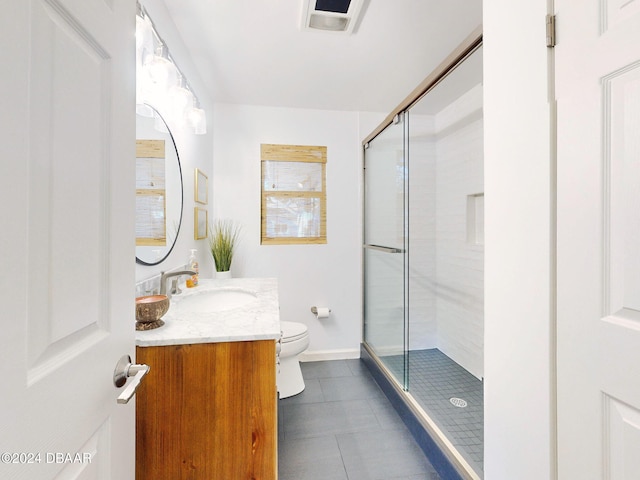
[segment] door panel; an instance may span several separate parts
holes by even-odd
[[[624,23],[629,19],[640,13],[640,0],[602,0],[603,13],[602,23],[603,33],[611,29],[615,29],[617,25]]]
[[[606,311],[627,317],[634,315],[630,312],[640,311],[640,256],[635,253],[640,242],[640,216],[638,212],[640,195],[640,62],[627,67],[604,78],[604,113],[609,117],[610,133],[605,138],[604,154],[605,194],[605,235],[605,267]]]
[[[100,147],[107,145],[111,119],[108,101],[110,88],[109,61],[107,53],[82,25],[78,24],[60,4],[54,9],[48,3],[35,4],[32,14],[32,47],[33,55],[30,95],[30,138],[31,154],[29,160],[29,205],[44,207],[29,209],[29,264],[39,266],[28,279],[29,297],[40,300],[29,305],[28,332],[29,378],[33,381],[72,357],[94,347],[108,332],[108,304],[102,301],[106,278],[107,265],[104,253],[108,248],[107,228],[105,222],[109,165],[108,150]],[[77,310],[83,315],[73,315]]]
[[[608,461],[607,472],[610,479],[631,479],[636,478],[640,469],[640,458],[637,454],[640,449],[640,432],[638,427],[640,423],[640,412],[636,409],[629,406],[605,394],[604,400],[605,424],[604,435],[607,439],[604,454]]]
[[[558,129],[558,409],[558,479],[636,479],[640,467],[637,453],[640,449],[640,285],[640,128],[640,16],[639,2],[559,0],[556,4],[560,40],[556,48],[556,86]]]
[[[367,343],[391,371],[399,382],[406,388],[407,384],[406,330],[407,326],[406,290],[406,256],[407,248],[406,221],[407,197],[405,134],[405,123],[400,117],[397,123],[390,125],[370,142],[365,152],[365,195],[364,270],[364,336]]]
[[[14,456],[1,458],[0,478],[89,478],[93,479],[134,478],[134,405],[117,405],[113,374],[116,363],[123,354],[134,355],[134,222],[135,138],[134,97],[135,75],[134,54],[135,2],[128,0],[16,0],[4,9],[0,29],[4,64],[11,67],[11,78],[0,93],[2,99],[0,200],[4,206],[2,243],[1,324],[5,329],[0,338],[0,374],[6,387],[0,397],[0,451]]]

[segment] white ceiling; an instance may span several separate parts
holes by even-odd
[[[481,24],[482,0],[365,0],[361,21],[353,34],[304,30],[300,28],[304,0],[163,0],[204,81],[211,89],[209,93],[214,102],[334,110],[390,112],[476,27]]]

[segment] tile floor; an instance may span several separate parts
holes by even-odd
[[[279,401],[279,480],[441,480],[385,396],[359,359],[301,363],[306,389],[301,394]]]
[[[437,349],[409,351],[409,392],[445,434],[475,471],[482,477],[484,444],[483,437],[484,420],[483,415],[483,382],[478,379]],[[403,356],[387,356],[382,359],[396,375],[402,378]],[[451,397],[464,399],[468,405],[463,408],[456,407],[450,401]]]

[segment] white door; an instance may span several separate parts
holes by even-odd
[[[0,4],[0,57],[3,66],[0,84],[0,219],[0,479],[109,479],[128,480],[134,478],[134,403],[117,405],[112,371],[122,354],[134,355],[134,209],[135,71],[134,60],[135,0],[3,0]]]
[[[558,464],[560,480],[617,479],[640,480],[640,0],[556,0],[558,43],[555,49],[556,74],[558,166],[558,298]]]

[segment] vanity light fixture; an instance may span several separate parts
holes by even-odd
[[[168,89],[177,83],[179,74],[176,66],[169,57],[169,52],[165,45],[160,44],[156,49],[156,53],[148,58],[142,67],[148,72],[148,79],[152,84],[164,89]]]
[[[171,56],[168,47],[159,35],[152,21],[142,6],[138,2],[137,7],[136,30],[136,110],[138,114],[149,117],[154,117],[154,111],[146,105],[154,107],[170,124],[172,129],[189,131],[196,134],[206,134],[206,114],[184,75],[180,70]]]
[[[195,134],[206,134],[206,114],[204,110],[200,106],[198,101],[194,96],[194,104],[189,113],[189,121],[192,128]]]
[[[168,51],[164,45],[160,45],[155,49],[155,54],[148,56],[146,61],[137,73],[137,83],[140,83],[140,88],[136,88],[142,97],[137,99],[137,103],[142,103],[154,106],[159,111],[166,117],[170,116],[167,111],[171,99],[170,90],[173,86],[177,84],[179,76],[178,70],[174,63],[170,60]]]
[[[184,128],[188,127],[189,117],[190,111],[193,107],[194,101],[194,95],[187,87],[186,80],[181,76],[180,80],[169,88],[167,93],[170,103],[168,107],[171,115],[176,121],[180,121],[182,124],[177,127]]]

